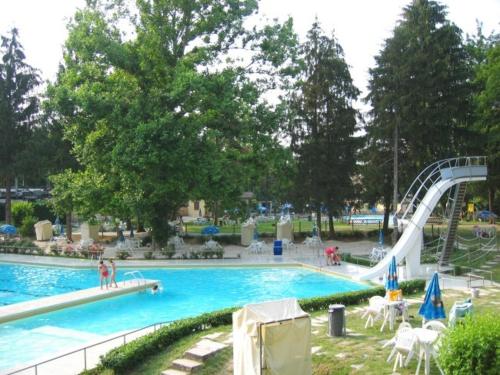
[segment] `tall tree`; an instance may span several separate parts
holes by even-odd
[[[491,46],[486,55],[486,60],[480,65],[476,79],[481,88],[478,94],[475,98],[476,108],[476,122],[475,126],[483,141],[482,145],[483,149],[487,156],[488,168],[488,203],[490,211],[498,210],[498,206],[495,207],[495,196],[499,190],[500,182],[500,44],[496,43]]]
[[[370,145],[384,144],[381,156],[368,163],[368,168],[380,171],[380,175],[386,175],[388,170],[394,171],[393,181],[400,181],[392,187],[401,193],[424,166],[440,159],[460,155],[464,150],[465,140],[470,130],[470,117],[471,110],[470,89],[471,71],[464,46],[462,42],[460,29],[447,20],[445,7],[433,1],[425,0],[415,0],[404,9],[402,19],[396,27],[391,38],[387,39],[381,52],[376,58],[376,67],[370,70],[369,93],[367,99],[373,106],[367,128],[367,138]],[[391,159],[392,163],[379,163],[382,157]],[[387,155],[386,147],[392,147],[392,156]],[[399,165],[395,164],[399,159]]]
[[[94,212],[128,208],[130,213],[142,216],[152,229],[156,242],[165,242],[169,234],[168,220],[172,218],[180,205],[197,196],[205,198],[217,206],[239,195],[236,188],[241,176],[253,168],[251,163],[273,131],[276,121],[266,121],[273,108],[261,100],[260,82],[249,80],[246,71],[227,58],[229,49],[250,45],[256,51],[255,60],[268,60],[270,68],[278,69],[289,56],[273,49],[273,37],[280,36],[280,41],[293,40],[290,30],[291,24],[280,25],[250,34],[243,29],[243,20],[257,9],[256,1],[218,0],[200,1],[136,0],[138,18],[128,18],[119,1],[89,1],[87,8],[77,12],[69,27],[69,35],[65,45],[64,64],[52,96],[64,122],[65,136],[73,143],[72,151],[84,169],[83,173],[106,178],[101,187],[108,190],[105,206],[93,206]],[[135,35],[125,40],[118,21],[129,20],[135,28]]]
[[[355,137],[357,112],[352,105],[359,93],[353,84],[348,67],[343,56],[343,50],[333,35],[329,37],[324,35],[317,20],[307,34],[307,40],[302,46],[303,58],[301,77],[297,90],[292,99],[294,111],[289,127],[292,149],[298,157],[298,175],[300,179],[297,183],[306,199],[314,207],[318,228],[321,228],[321,214],[322,208],[326,209],[329,217],[329,227],[330,235],[334,234],[333,216],[341,211],[347,200],[352,198],[353,186],[352,178],[355,170],[357,149],[360,141]]]
[[[18,40],[18,32],[15,28],[10,31],[10,36],[2,36],[0,55],[2,56],[0,65],[0,182],[6,188],[5,218],[7,223],[11,223],[11,188],[14,179],[18,174],[22,173],[20,160],[26,158],[20,158],[26,148],[32,127],[35,121],[38,110],[38,100],[34,92],[40,81],[37,71],[25,62],[25,57],[22,46]]]

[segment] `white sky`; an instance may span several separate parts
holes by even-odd
[[[324,30],[329,34],[333,30],[345,53],[356,86],[365,93],[368,76],[368,69],[374,65],[374,57],[380,50],[385,39],[391,36],[391,32],[399,19],[403,8],[412,0],[260,0],[260,14],[270,18],[277,18],[283,21],[289,15],[293,17],[296,30],[303,38],[317,15]],[[28,63],[40,70],[43,78],[53,80],[62,57],[62,45],[67,35],[66,25],[76,8],[84,6],[84,0],[0,0],[0,35],[4,35],[14,26],[19,29],[20,40],[24,47]],[[476,34],[476,19],[484,24],[483,30],[487,36],[492,30],[500,31],[500,0],[445,0],[440,2],[448,6],[448,18],[455,23],[466,33]]]

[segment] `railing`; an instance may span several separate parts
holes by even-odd
[[[90,363],[88,356],[88,350],[109,343],[116,340],[120,342],[118,346],[127,344],[127,337],[134,335],[136,336],[131,341],[150,332],[155,332],[160,328],[173,322],[168,320],[167,322],[155,323],[142,328],[125,333],[99,342],[58,356],[23,368],[20,368],[6,374],[8,375],[24,373],[28,374],[28,370],[33,370],[32,374],[38,375],[41,366],[45,365],[63,358],[80,353],[82,353],[82,371],[88,369],[89,364],[91,364],[93,368],[97,363],[99,359],[99,355],[97,355],[97,361],[94,360],[94,363]],[[72,358],[71,365],[76,367],[73,359]],[[81,372],[80,370],[76,370],[76,372]]]
[[[129,281],[131,282],[135,282],[138,284],[136,285],[146,284],[146,281],[144,277],[140,271],[136,270],[137,271],[131,271],[124,273],[124,276],[131,276],[131,279],[127,280],[125,280],[125,282]]]
[[[400,215],[401,219],[406,219],[418,206],[428,190],[436,183],[442,179],[441,170],[459,167],[476,166],[486,166],[486,157],[482,156],[473,156],[471,157],[463,157],[446,159],[434,163],[425,168],[417,177],[413,182],[401,202],[401,210],[405,211]]]

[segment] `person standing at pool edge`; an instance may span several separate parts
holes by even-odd
[[[116,264],[114,263],[112,258],[110,259],[109,259],[111,270],[111,275],[110,286],[113,287],[113,282],[115,286],[117,289],[118,287],[118,286],[116,282]]]
[[[98,270],[100,275],[100,286],[102,290],[103,288],[103,281],[105,281],[106,285],[106,289],[108,289],[108,279],[109,273],[108,268],[104,263],[102,259],[99,264]]]

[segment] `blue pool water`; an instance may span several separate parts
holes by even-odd
[[[104,336],[149,325],[157,322],[170,321],[228,307],[243,305],[247,303],[290,297],[301,298],[328,295],[339,292],[365,289],[367,286],[302,268],[205,268],[183,269],[141,269],[145,278],[160,280],[162,285],[161,293],[141,292],[66,309],[0,325],[0,371],[29,362],[67,348],[82,345],[86,342],[96,340]],[[50,268],[0,264],[0,304],[9,304],[31,299],[98,286],[97,270],[79,270],[63,268]],[[126,270],[119,270],[117,280],[123,280]]]

